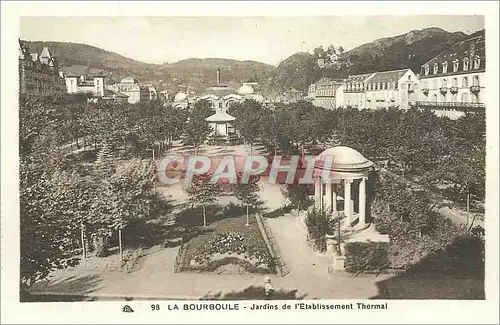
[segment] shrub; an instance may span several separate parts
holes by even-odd
[[[325,252],[327,247],[326,246],[326,235],[329,230],[329,225],[330,223],[325,211],[318,210],[315,206],[313,209],[308,212],[306,218],[306,223],[308,234],[308,240],[314,249],[321,252]]]
[[[286,207],[281,207],[268,213],[264,213],[263,216],[265,218],[276,218],[284,215],[291,212],[293,208],[292,206],[284,206]]]
[[[266,295],[264,287],[251,286],[241,291],[235,291],[229,292],[224,294],[220,293],[213,295],[207,295],[199,300],[301,300],[302,297],[297,296],[297,290],[288,291],[286,290],[277,290],[273,291],[271,295]]]
[[[354,242],[346,244],[346,254],[345,267],[346,271],[358,274],[364,272],[380,272],[390,267],[388,256],[388,252],[389,244],[381,242]]]

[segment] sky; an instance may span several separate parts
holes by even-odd
[[[468,34],[484,28],[484,16],[416,16],[339,16],[317,17],[20,17],[20,38],[33,41],[57,41],[89,44],[134,59],[150,63],[169,63],[188,58],[207,58],[211,57],[258,61],[275,65],[294,53],[302,51],[310,52],[320,45],[327,47],[332,44],[336,46],[343,46],[345,50],[385,37],[400,35],[413,30],[431,27],[438,27],[450,32],[461,31]]]

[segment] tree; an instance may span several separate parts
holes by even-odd
[[[294,183],[286,185],[286,191],[285,195],[290,201],[293,207],[297,208],[300,213],[301,209],[306,207],[313,201],[309,197],[309,193],[312,189],[313,185],[311,184],[299,184],[297,180]]]
[[[198,174],[193,176],[191,183],[187,190],[192,207],[196,204],[200,204],[202,206],[203,216],[203,226],[206,227],[207,226],[206,217],[206,213],[205,206],[216,201],[216,197],[220,194],[221,191],[219,183],[210,183],[211,175],[204,173],[206,174]]]
[[[83,197],[79,202],[77,184],[68,185],[60,180],[64,178],[70,182],[70,178],[59,175],[52,176],[38,169],[32,165],[21,163],[20,174],[20,256],[21,288],[29,287],[38,280],[45,278],[50,272],[56,268],[75,265],[79,260],[73,256],[69,248],[71,243],[70,238],[78,227],[77,221],[81,216],[80,211],[75,211],[81,202],[87,202]],[[73,185],[77,186],[76,191]]]
[[[259,189],[258,183],[260,178],[258,175],[250,175],[248,182],[242,182],[242,174],[238,172],[237,179],[237,183],[234,189],[234,195],[246,205],[246,225],[249,226],[249,206],[251,205],[255,207],[259,201],[257,193]]]
[[[262,127],[264,118],[263,117],[264,111],[261,105],[257,102],[253,100],[245,100],[243,103],[235,105],[230,111],[237,119],[232,123],[236,129],[241,137],[243,137],[244,142],[250,146],[250,156],[252,153],[252,146],[255,142],[258,137]]]
[[[122,231],[127,225],[136,220],[147,218],[157,208],[155,204],[161,203],[153,198],[153,185],[151,175],[151,171],[152,165],[150,160],[146,160],[134,159],[119,167],[114,175],[111,176],[110,183],[113,193],[112,197],[116,200],[112,200],[114,218],[115,222],[109,226],[112,230],[118,231],[119,241],[120,256],[123,257],[122,240]]]
[[[193,107],[188,116],[184,131],[185,136],[184,143],[193,145],[195,149],[195,155],[197,155],[200,147],[206,140],[208,136],[212,131],[212,129],[206,119],[208,112],[206,105],[198,104]]]

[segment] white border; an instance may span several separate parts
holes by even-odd
[[[1,146],[2,178],[2,287],[2,323],[220,323],[373,323],[498,323],[498,161],[498,95],[494,90],[499,87],[498,72],[498,21],[499,7],[497,2],[462,1],[446,2],[257,2],[167,2],[38,2],[2,2],[2,46],[1,51],[2,75]],[[485,15],[488,65],[487,74],[489,93],[487,101],[487,205],[486,209],[487,249],[486,301],[439,301],[435,300],[419,301],[389,301],[389,310],[385,311],[272,311],[252,312],[248,310],[237,312],[170,312],[164,311],[154,313],[150,311],[150,302],[131,301],[127,303],[137,312],[129,314],[121,313],[123,302],[67,303],[40,303],[20,304],[18,295],[19,209],[18,186],[18,161],[17,80],[16,51],[20,16],[205,16],[304,16],[359,15],[364,13],[371,15],[435,15],[472,14]],[[174,303],[170,301],[161,306]]]

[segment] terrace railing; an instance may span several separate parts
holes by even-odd
[[[283,277],[289,274],[289,270],[282,258],[281,253],[277,244],[271,231],[266,223],[265,218],[263,218],[259,212],[256,215],[257,222],[262,235],[270,252],[270,253],[275,260],[277,269],[281,277]]]
[[[417,101],[413,103],[415,106],[426,109],[439,109],[448,110],[469,111],[473,112],[476,111],[481,111],[485,109],[485,103],[477,103],[455,102],[433,102],[421,101]]]

